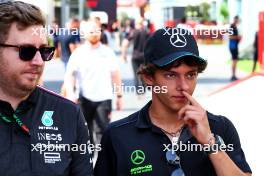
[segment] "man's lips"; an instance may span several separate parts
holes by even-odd
[[[40,75],[42,73],[38,72],[24,72],[24,74],[36,75]]]
[[[31,69],[33,70],[27,70],[22,73],[35,74],[41,74],[41,70],[39,69],[33,69],[35,70]]]
[[[172,96],[172,99],[179,101],[184,101],[188,99],[183,95],[178,95],[176,96]]]
[[[28,75],[31,77],[34,77],[35,78],[39,76],[40,74],[41,76],[41,71],[39,70],[27,70],[29,71],[24,71],[23,74]]]

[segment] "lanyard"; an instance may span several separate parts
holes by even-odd
[[[13,121],[17,121],[16,122],[20,127],[23,131],[30,135],[29,129],[22,121],[15,113],[13,114],[12,118],[5,116],[4,115],[0,113],[0,116],[5,122],[10,123]]]

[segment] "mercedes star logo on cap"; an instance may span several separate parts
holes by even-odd
[[[186,46],[187,42],[185,37],[184,36],[179,34],[178,32],[176,33],[173,32],[171,35],[170,40],[170,42],[173,46],[178,47],[182,47]]]

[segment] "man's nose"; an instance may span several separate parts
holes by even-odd
[[[31,64],[38,65],[43,65],[44,62],[41,55],[39,51],[37,51],[34,57],[31,62],[33,63]]]
[[[187,78],[182,77],[181,76],[178,80],[177,90],[183,91],[187,91],[189,89],[189,85],[187,80],[185,79]]]

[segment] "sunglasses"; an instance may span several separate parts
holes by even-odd
[[[0,44],[0,47],[14,47],[19,49],[19,56],[21,60],[25,61],[29,61],[33,59],[37,51],[39,51],[41,55],[43,61],[47,61],[51,60],[54,54],[55,48],[56,47],[44,47],[36,48],[35,46],[29,45],[14,45],[4,44]]]
[[[176,152],[172,150],[168,150],[166,153],[166,159],[169,164],[173,165],[178,166],[178,168],[172,172],[171,176],[185,176],[185,175],[180,165],[180,158],[176,153]]]

